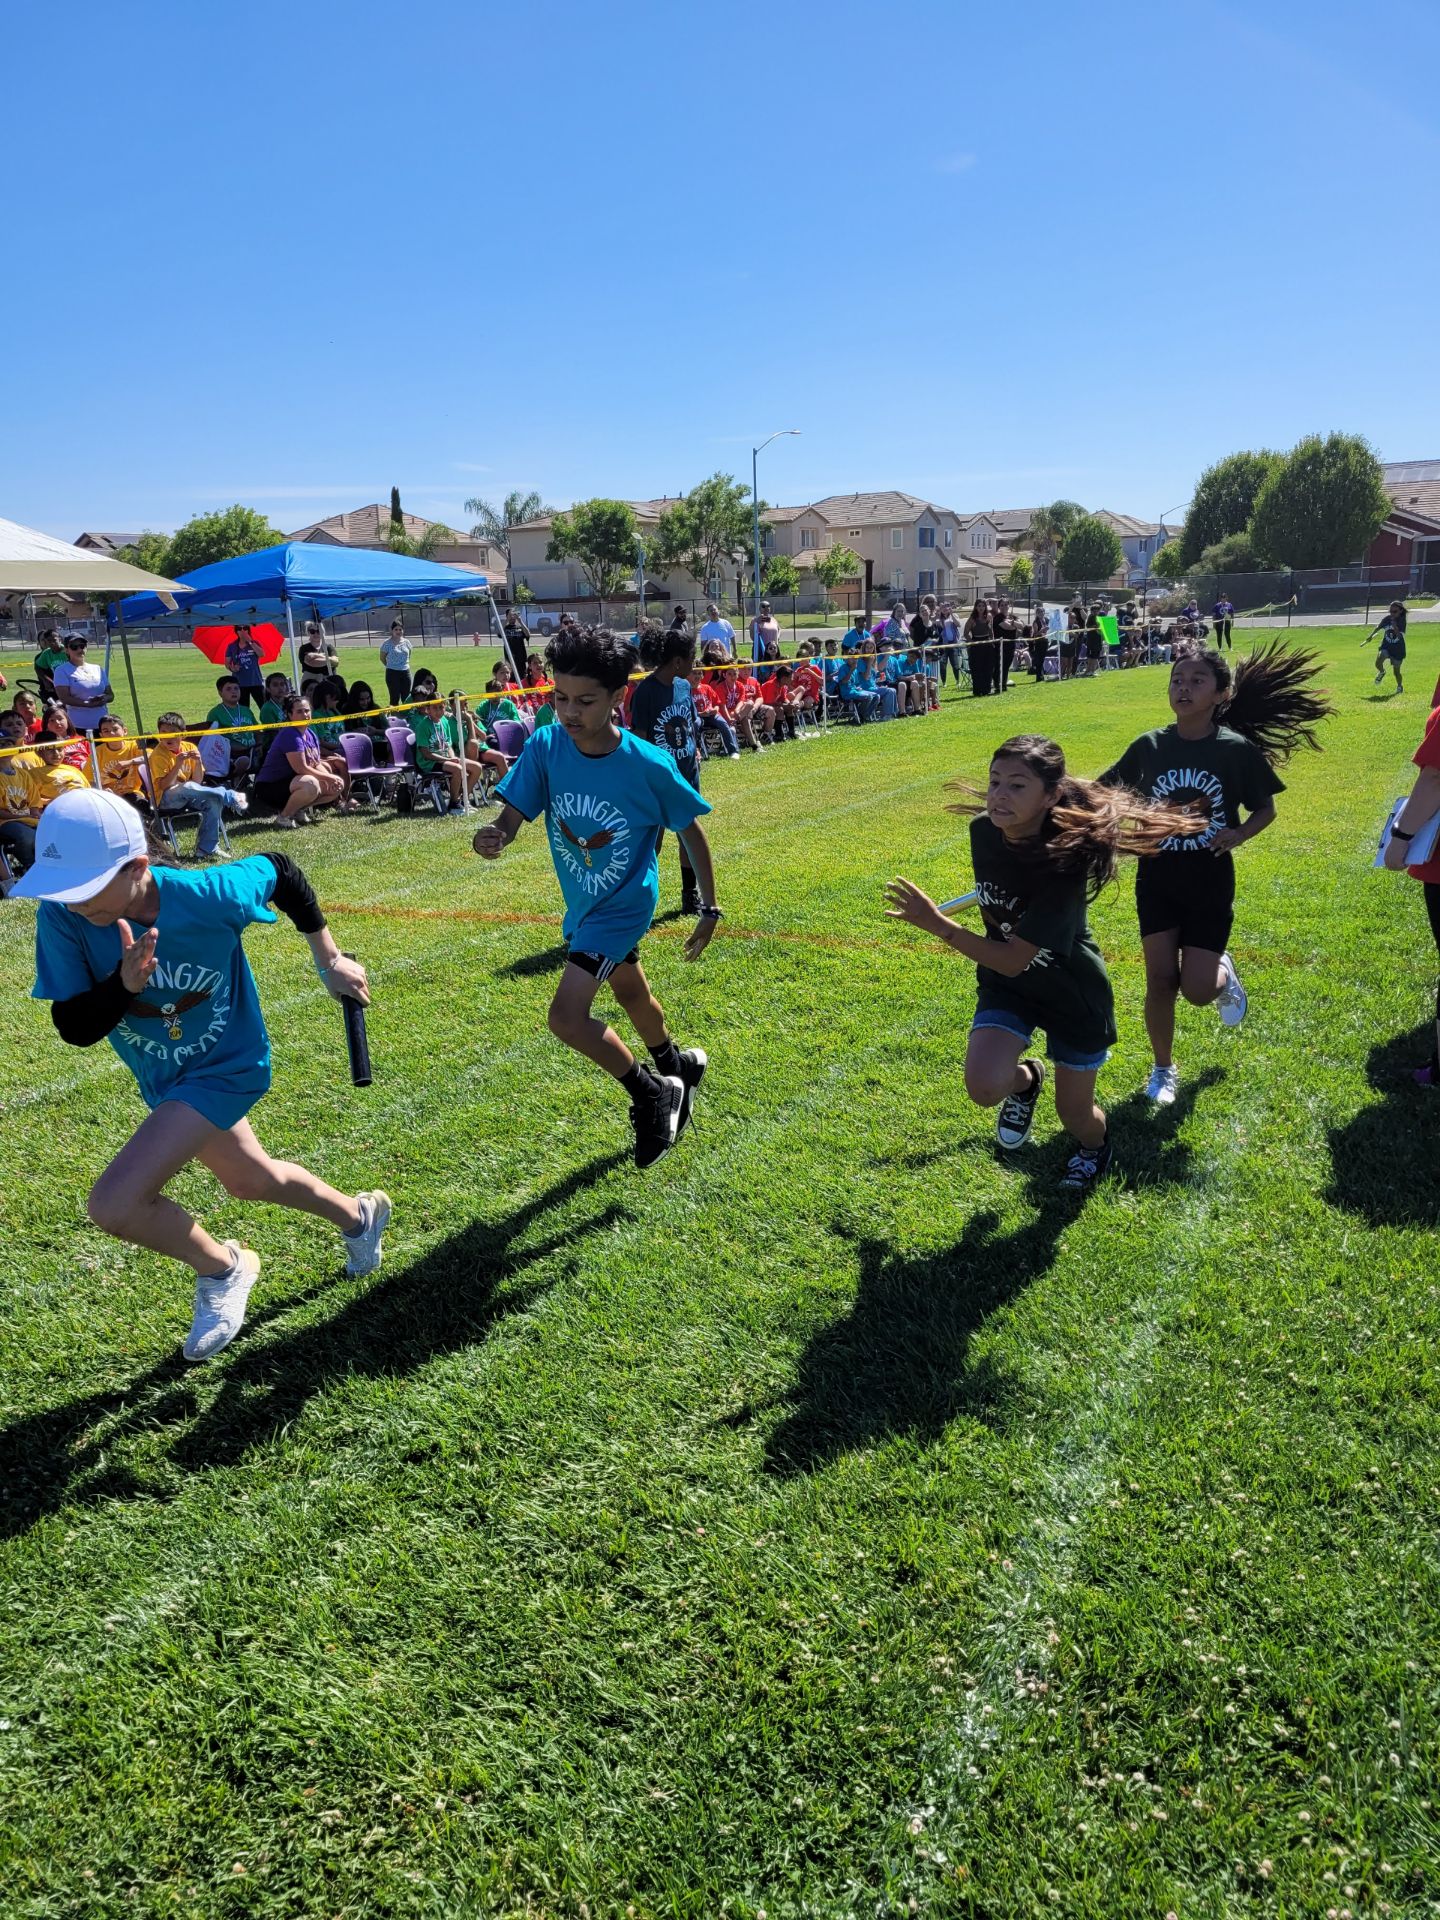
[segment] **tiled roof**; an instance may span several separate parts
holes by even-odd
[[[285,536],[287,540],[306,541],[318,534],[324,534],[337,544],[354,547],[378,547],[383,544],[383,529],[389,528],[390,506],[377,503],[322,519]],[[405,513],[403,519],[407,537],[419,539],[433,523],[418,516]]]
[[[812,503],[831,525],[847,525],[861,527],[913,521],[925,512],[948,513],[948,509],[937,507],[930,502],[900,491],[876,492],[832,495]]]
[[[74,544],[112,556],[122,548],[133,546],[138,542],[139,535],[135,533],[85,531],[78,536]]]
[[[678,504],[678,497],[668,497],[646,500],[633,500],[628,502],[638,521],[657,521],[663,511]],[[520,524],[522,530],[533,531],[546,530],[552,526],[553,515],[544,515]]]
[[[1428,483],[1407,481],[1397,482],[1387,480],[1386,486],[1395,510],[1403,514],[1417,516],[1427,520],[1440,522],[1440,480]]]
[[[1105,509],[1095,509],[1094,516],[1111,527],[1121,537],[1139,537],[1153,535],[1159,531],[1159,523],[1140,519],[1133,516],[1118,513]]]

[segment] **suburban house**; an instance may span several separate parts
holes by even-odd
[[[942,597],[974,599],[979,573],[963,546],[961,517],[952,511],[899,491],[832,495],[803,507],[769,508],[763,516],[763,554],[788,553],[802,569],[829,545],[845,545],[857,554],[861,562],[872,561],[875,594],[932,592]]]
[[[387,551],[390,507],[378,503],[327,517],[284,536],[286,540]],[[460,567],[484,574],[494,588],[503,595],[506,583],[506,558],[502,548],[486,539],[459,534],[438,543],[429,556],[438,564]],[[418,542],[436,524],[413,514],[401,513],[406,536]]]
[[[85,550],[94,552],[108,558],[113,558],[123,548],[135,545],[140,536],[133,533],[101,532],[86,531],[77,536],[73,544]]]
[[[1393,507],[1365,554],[1365,563],[1373,573],[1393,581],[1397,592],[1440,591],[1440,460],[1388,464],[1383,468],[1385,485]]]
[[[1162,528],[1160,524],[1104,509],[1096,509],[1093,516],[1111,527],[1120,540],[1124,557],[1123,568],[1124,579],[1116,584],[1137,586],[1149,576],[1155,555],[1173,532]]]
[[[551,561],[546,557],[552,529],[552,516],[544,515],[510,529],[509,575],[511,595],[522,584],[539,604],[561,606],[594,601],[595,594],[578,560]],[[674,574],[656,580],[646,575],[647,592],[659,597],[690,600],[704,597],[705,589],[686,574]],[[671,496],[657,499],[630,502],[639,535],[654,531],[662,511],[677,504]],[[617,599],[628,599],[635,595],[633,574]]]

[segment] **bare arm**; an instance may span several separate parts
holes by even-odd
[[[1412,836],[1440,809],[1440,769],[1426,767],[1420,770],[1408,798],[1397,819],[1384,858],[1384,865],[1391,870],[1401,870],[1406,865],[1409,849],[1408,839],[1395,839],[1394,832]]]
[[[1273,824],[1278,814],[1273,799],[1249,814],[1241,827],[1227,829],[1218,834],[1211,843],[1211,850],[1218,852],[1229,851],[1255,837]]]
[[[475,852],[483,858],[492,860],[498,858],[512,841],[526,822],[524,815],[507,803],[502,808],[497,819],[478,830],[473,838],[472,844]]]
[[[950,921],[930,898],[906,879],[898,878],[886,885],[887,917],[905,921],[934,936],[972,961],[1004,977],[1017,977],[1031,965],[1040,949],[1034,943],[1009,937],[997,941],[978,935]]]

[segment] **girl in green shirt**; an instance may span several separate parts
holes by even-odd
[[[1028,1141],[1046,1074],[1040,1059],[1022,1057],[1036,1029],[1043,1030],[1054,1068],[1056,1113],[1074,1141],[1061,1186],[1084,1191],[1105,1175],[1112,1161],[1107,1122],[1095,1099],[1096,1080],[1116,1036],[1111,985],[1104,961],[1088,929],[1087,904],[1115,874],[1121,854],[1153,855],[1167,837],[1192,829],[1190,817],[1119,788],[1109,789],[1069,776],[1061,747],[1043,736],[1021,735],[1004,741],[993,754],[985,798],[957,782],[954,789],[968,796],[950,810],[971,817],[970,839],[982,932],[957,925],[914,883],[898,877],[885,888],[889,916],[919,927],[976,963],[977,1001],[965,1058],[965,1089],[974,1103],[997,1108],[996,1139],[1003,1150],[1016,1150]]]

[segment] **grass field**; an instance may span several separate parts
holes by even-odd
[[[286,841],[374,980],[372,1089],[347,1087],[340,1023],[288,927],[249,936],[278,1057],[261,1136],[341,1183],[387,1186],[397,1204],[383,1274],[351,1283],[320,1223],[238,1207],[197,1172],[175,1190],[265,1257],[250,1328],[220,1361],[190,1370],[177,1357],[190,1306],[184,1278],[87,1227],[84,1191],[137,1117],[129,1076],[108,1051],[68,1052],[29,1000],[31,909],[0,906],[4,1288],[0,1758],[0,1911],[16,1920],[78,1915],[1033,1916],[1413,1915],[1440,1912],[1440,1396],[1439,1101],[1408,1082],[1428,1050],[1435,963],[1414,883],[1367,871],[1384,805],[1405,786],[1436,666],[1419,637],[1405,698],[1376,698],[1352,631],[1320,635],[1339,712],[1323,753],[1293,765],[1276,828],[1242,852],[1236,955],[1253,1000],[1243,1031],[1182,1008],[1182,1101],[1161,1119],[1145,1109],[1140,960],[1128,878],[1094,914],[1116,981],[1122,1042],[1101,1081],[1121,1173],[1081,1206],[1054,1190],[1064,1152],[1047,1097],[1034,1148],[1006,1167],[960,1083],[973,970],[880,917],[879,883],[896,870],[942,892],[967,885],[964,825],[943,812],[942,780],[982,770],[1004,732],[1051,730],[1087,772],[1167,715],[1163,669],[1036,689],[706,770],[726,921],[700,967],[686,966],[674,917],[647,943],[647,965],[679,1037],[712,1055],[695,1133],[648,1178],[628,1167],[624,1102],[543,1028],[559,933],[558,894],[538,833],[485,866],[456,821],[331,820]],[[142,661],[149,710],[201,683],[191,663]]]

